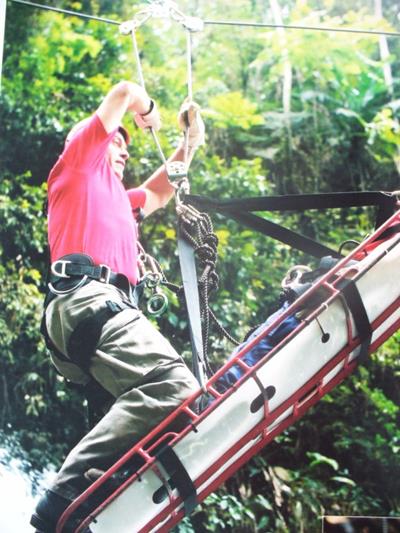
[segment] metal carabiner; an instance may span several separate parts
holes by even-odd
[[[186,178],[187,176],[187,166],[185,162],[176,160],[177,161],[171,161],[166,163],[166,170],[168,177],[170,181],[173,180],[180,178]]]
[[[145,275],[145,284],[147,288],[155,289],[159,284],[161,280],[161,276],[157,273],[153,272],[147,272]]]
[[[119,28],[119,32],[123,35],[129,35],[146,22],[150,18],[152,17],[152,13],[149,8],[145,8],[137,13],[132,19],[124,22],[120,24]]]
[[[157,317],[161,315],[165,312],[168,307],[168,299],[166,295],[162,292],[156,291],[150,298],[147,305],[147,309],[150,315]]]
[[[190,193],[190,187],[188,179],[185,177],[178,182],[174,184],[173,184],[176,190],[175,194],[176,208],[176,209],[179,214],[179,210],[183,210],[184,206],[183,201],[185,196]]]

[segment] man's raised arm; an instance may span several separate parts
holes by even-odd
[[[110,90],[98,108],[97,113],[107,133],[109,133],[120,126],[123,118],[126,112],[131,112],[135,117],[137,123],[143,128],[151,127],[155,130],[159,130],[161,123],[159,114],[153,100],[148,95],[146,91],[140,86],[132,82],[126,81],[121,81]]]

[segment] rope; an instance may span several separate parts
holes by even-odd
[[[228,26],[247,27],[273,29],[282,28],[289,30],[318,31],[362,34],[379,36],[383,35],[391,37],[400,37],[400,32],[396,32],[380,30],[370,30],[358,28],[349,28],[329,27],[319,26],[272,24],[233,20],[234,21],[218,20],[203,20],[203,25],[213,25]],[[122,22],[102,17],[94,16],[70,10],[63,9],[24,0],[8,0],[14,3],[31,7],[47,10],[78,17],[115,25],[121,25]],[[176,21],[185,24],[175,16]]]
[[[176,162],[167,163],[155,132],[151,129],[155,141],[165,167],[169,179],[176,189],[175,197],[178,215],[178,222],[181,228],[183,237],[192,247],[204,269],[202,274],[198,280],[200,322],[202,326],[202,333],[203,355],[201,363],[203,367],[203,373],[211,377],[213,372],[208,359],[208,353],[210,322],[209,293],[218,287],[218,276],[215,271],[215,266],[217,255],[217,239],[213,232],[211,221],[208,215],[198,216],[193,209],[184,208],[181,201],[181,193],[189,192],[189,183],[187,178],[189,147],[189,119],[186,115],[185,120],[186,124],[184,142],[183,170]],[[169,10],[170,16],[177,21],[182,23],[186,29],[187,97],[189,102],[193,100],[192,51],[191,31],[196,31],[196,22],[190,21],[178,10],[165,1],[165,5]],[[130,33],[132,38],[136,60],[138,75],[141,85],[145,89],[145,82],[136,37],[136,29],[143,24],[149,13],[144,9],[131,21],[125,23],[119,30],[125,34]],[[197,223],[193,224],[193,218],[184,217],[189,212],[194,215]],[[165,286],[173,287],[164,278],[162,282]],[[220,332],[225,330],[220,324]],[[194,229],[195,237],[190,231]],[[200,384],[204,378],[199,377]]]
[[[240,344],[220,323],[211,309],[209,302],[210,294],[218,289],[219,283],[219,277],[216,271],[218,239],[214,232],[211,219],[207,213],[200,213],[191,207],[187,211],[181,204],[178,218],[178,222],[181,232],[185,239],[193,248],[198,260],[198,265],[201,273],[198,279],[201,318],[203,333],[203,342],[204,358],[209,375],[213,374],[209,361],[210,324],[212,320],[215,324],[219,332],[235,345]]]
[[[176,178],[186,177],[188,168],[189,140],[187,132],[185,130],[184,145],[184,161],[181,163],[182,167],[175,161],[169,164],[165,156],[157,135],[153,128],[149,128],[162,162],[173,185]],[[123,34],[130,34],[132,41],[136,63],[138,77],[140,85],[145,89],[145,82],[139,50],[136,37],[136,29],[144,23],[151,15],[150,11],[142,10],[137,16],[137,18],[127,22],[120,26],[120,32]],[[187,73],[188,99],[191,102],[193,93],[192,84],[192,70],[191,47],[191,30],[187,27],[187,49],[186,53],[187,61]],[[142,16],[140,21],[138,16]]]
[[[129,28],[129,32],[131,36],[133,45],[136,62],[137,72],[139,80],[140,85],[145,89],[145,82],[139,51],[137,43],[135,27],[133,24]],[[150,131],[158,151],[163,164],[167,167],[167,161],[158,138],[155,131],[150,127]]]
[[[187,29],[186,32],[186,39],[187,47],[186,45],[187,75],[187,81],[188,97],[189,101],[193,101],[193,91],[192,84],[193,86],[192,75],[192,48],[191,31]]]

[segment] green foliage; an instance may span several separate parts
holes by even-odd
[[[230,128],[239,128],[245,130],[262,123],[262,117],[256,114],[256,105],[243,98],[239,91],[216,95],[209,99],[209,106],[212,111],[205,113],[205,117],[213,118],[214,127],[223,129]]]
[[[190,172],[192,192],[218,198],[238,198],[282,193],[399,189],[399,40],[389,39],[390,58],[382,60],[377,38],[358,34],[253,29],[206,25],[204,32],[193,35],[194,94],[204,110],[207,127],[207,145],[197,153]],[[52,368],[39,331],[46,265],[46,226],[42,211],[46,176],[60,153],[66,133],[74,123],[95,110],[107,90],[120,79],[136,79],[131,39],[121,36],[114,26],[8,4],[0,115],[2,142],[0,146],[0,367],[0,436],[15,457],[18,453],[35,469],[58,463],[85,430],[82,399]],[[300,421],[275,440],[177,528],[180,533],[195,531],[279,532],[318,531],[320,514],[400,514],[399,468],[400,340],[398,335],[391,338],[368,365],[327,396]],[[276,309],[281,279],[293,263],[313,263],[309,258],[218,215],[212,219],[219,242],[220,291],[212,295],[211,306],[219,319],[238,338]],[[165,125],[159,137],[164,151],[169,152],[180,136],[174,119],[186,92],[185,33],[172,22],[156,20],[145,24],[137,33],[147,88],[159,103]],[[361,0],[349,4],[338,0],[292,0],[280,6],[285,23],[293,24],[394,29],[397,13],[395,3],[384,2],[385,19],[377,21]],[[343,211],[275,214],[266,216],[335,248],[346,239],[360,240],[374,227],[371,208]],[[171,282],[180,283],[176,246],[175,215],[172,208],[156,214],[142,226],[144,247],[158,258]],[[194,4],[182,1],[181,10],[207,19],[255,20],[274,23],[271,4],[256,0],[219,1]],[[133,135],[132,157],[127,168],[127,186],[138,184],[156,168],[160,160],[149,135],[143,135],[127,119],[127,126]],[[170,311],[158,321],[161,329],[184,356],[189,356],[187,319],[175,296],[170,295]],[[82,2],[58,2],[61,6],[125,20],[140,6],[122,0],[118,2],[86,0]],[[213,363],[218,366],[233,348],[212,331]],[[392,69],[394,84],[389,87],[383,73],[384,64]],[[282,82],[289,67],[291,79]]]
[[[29,184],[30,174],[9,179],[4,176],[0,184],[0,336],[2,340],[0,356],[1,379],[0,384],[1,409],[0,414],[0,429],[17,437],[22,447],[21,454],[29,450],[29,461],[36,470],[60,460],[67,450],[71,442],[75,441],[84,431],[81,400],[76,394],[67,394],[64,379],[57,375],[51,364],[39,330],[42,311],[44,276],[47,269],[45,223],[42,211],[46,187]],[[67,412],[70,425],[60,424]]]
[[[368,144],[371,151],[375,158],[380,162],[394,161],[398,170],[400,171],[400,138],[399,125],[398,121],[394,118],[393,109],[388,107],[382,109],[378,112],[370,123],[366,124],[366,128],[368,132]]]

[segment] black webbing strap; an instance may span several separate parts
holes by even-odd
[[[171,486],[177,489],[184,504],[185,514],[189,515],[198,504],[197,493],[196,488],[186,469],[173,449],[167,444],[161,451],[156,454],[156,458],[161,464],[167,473],[170,479],[169,480]]]
[[[90,374],[89,369],[91,359],[95,352],[102,332],[103,326],[114,316],[125,309],[131,308],[135,306],[123,303],[119,303],[111,301],[106,301],[106,306],[98,311],[92,316],[85,319],[76,326],[70,337],[67,347],[67,353],[71,361],[87,374],[90,378],[86,386],[82,387],[82,391],[86,398],[88,403],[88,419],[89,427],[93,427],[102,415],[102,410],[105,405],[115,400],[112,394],[96,381]]]
[[[92,279],[97,280],[101,280],[105,279],[110,269],[103,265],[99,265],[83,264],[65,261],[63,264],[63,260],[58,260],[53,263],[58,271],[58,265],[62,266],[63,274],[67,276],[75,276],[82,277],[86,275]]]
[[[376,191],[369,191],[365,192],[346,192],[290,195],[257,197],[241,199],[230,199],[216,200],[212,198],[194,195],[186,195],[185,202],[206,210],[210,209],[222,212],[223,210],[260,211],[304,211],[310,209],[320,210],[334,208],[358,207],[367,206],[378,206],[381,211],[379,225],[392,215],[396,209],[397,197],[391,193]]]
[[[93,315],[83,320],[76,326],[71,335],[67,347],[67,352],[72,362],[87,372],[89,368],[91,359],[95,351],[100,338],[103,326],[114,316],[123,310],[134,306],[110,301],[106,301],[106,306],[98,311]]]
[[[304,252],[319,258],[328,255],[339,258],[341,254],[321,244],[316,241],[252,213],[254,211],[304,211],[308,209],[315,209],[319,210],[333,208],[340,208],[364,206],[378,206],[378,211],[376,219],[377,228],[395,212],[397,199],[394,194],[376,191],[369,192],[355,192],[333,193],[291,195],[281,196],[273,196],[239,199],[232,199],[216,200],[212,198],[194,195],[186,195],[184,202],[206,211],[214,211],[234,219],[256,230]]]
[[[179,230],[178,239],[178,252],[186,304],[188,312],[189,327],[192,350],[192,362],[193,372],[201,387],[205,384],[206,378],[202,332],[200,304],[194,249],[182,236]]]
[[[84,320],[75,328],[70,337],[67,348],[68,356],[59,351],[52,341],[48,333],[46,325],[45,314],[43,314],[41,325],[41,332],[44,336],[47,348],[61,361],[75,364],[87,375],[88,381],[85,385],[80,385],[68,382],[72,388],[78,388],[85,396],[88,403],[88,418],[89,428],[93,427],[101,415],[101,411],[104,406],[115,399],[110,392],[109,392],[93,378],[89,372],[90,361],[96,349],[104,324],[111,318],[124,309],[132,306],[125,304],[121,305],[111,301],[107,301],[106,306],[91,317]]]
[[[294,230],[290,230],[280,225],[253,214],[245,212],[236,212],[228,210],[223,212],[232,218],[253,229],[269,236],[294,248],[318,258],[321,258],[328,255],[337,258],[343,257],[340,253],[310,238],[300,234]]]
[[[357,331],[357,334],[361,342],[359,358],[361,362],[365,361],[368,355],[372,336],[372,328],[362,299],[354,280],[346,279],[338,282],[338,287],[341,291],[352,314]]]

